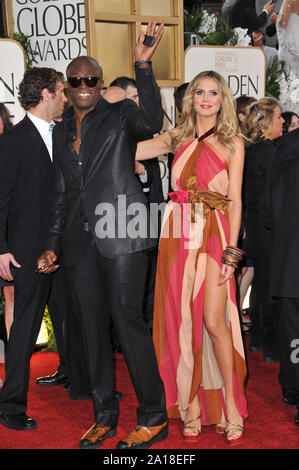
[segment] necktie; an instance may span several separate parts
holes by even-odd
[[[47,141],[47,147],[52,161],[52,137],[53,129],[55,125],[54,123],[50,123],[48,132]]]

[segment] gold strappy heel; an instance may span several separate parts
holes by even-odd
[[[224,434],[226,431],[226,421],[225,423],[221,423],[216,425],[216,434]]]
[[[231,427],[225,431],[226,435],[226,440],[228,444],[232,445],[236,445],[240,443],[244,440],[244,428],[242,425],[234,423],[231,421],[227,420],[227,425],[230,425]],[[230,433],[239,432],[241,431],[241,434],[234,438],[233,436],[230,440],[228,437]]]
[[[189,425],[201,419],[201,413],[198,417],[190,420],[185,423],[184,422],[183,436],[186,441],[191,442],[197,442],[200,437],[201,432],[201,428],[198,427],[194,425]],[[191,429],[193,431],[198,433],[195,435],[191,435],[185,432],[187,429]]]

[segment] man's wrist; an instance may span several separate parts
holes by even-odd
[[[151,60],[137,60],[134,62],[134,66],[140,68],[149,68],[151,66],[152,62]]]

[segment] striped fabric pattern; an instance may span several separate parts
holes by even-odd
[[[158,261],[156,283],[153,338],[161,376],[165,386],[168,413],[169,417],[184,419],[189,405],[198,392],[201,403],[203,425],[218,424],[225,422],[225,402],[223,382],[212,347],[212,342],[203,324],[203,308],[205,285],[205,275],[207,259],[211,257],[219,266],[220,273],[222,252],[229,240],[228,211],[212,210],[206,219],[199,217],[193,223],[187,206],[171,200],[168,204],[164,215],[161,232]],[[183,147],[175,156],[172,168],[172,186],[175,191],[186,191],[187,177],[196,172],[198,190],[217,192],[225,196],[228,188],[228,168],[225,160],[205,139],[199,142],[196,138]],[[247,416],[247,406],[244,387],[247,372],[238,311],[236,303],[234,279],[230,279],[226,286],[226,320],[232,340],[233,348],[233,380],[235,401],[239,412],[244,420]]]

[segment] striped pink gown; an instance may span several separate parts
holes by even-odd
[[[225,402],[223,381],[214,354],[210,337],[205,329],[203,321],[203,303],[205,287],[205,273],[207,256],[212,257],[221,268],[221,258],[223,250],[229,242],[229,227],[227,210],[228,168],[224,159],[206,140],[198,141],[196,138],[179,150],[174,159],[172,170],[172,186],[175,190],[164,214],[160,241],[157,271],[154,316],[154,342],[161,376],[165,387],[167,408],[169,417],[184,419],[188,408],[197,392],[201,401],[202,425],[225,423]],[[226,318],[233,345],[233,381],[235,401],[239,412],[244,420],[247,416],[247,405],[244,390],[244,382],[247,374],[238,312],[236,304],[234,280],[230,279],[227,283]],[[204,194],[209,207],[211,197],[216,197],[217,208],[208,211],[207,215],[195,218],[190,215],[190,205],[181,203],[190,201],[191,190],[190,175],[198,189]],[[204,209],[208,206],[203,204]]]

